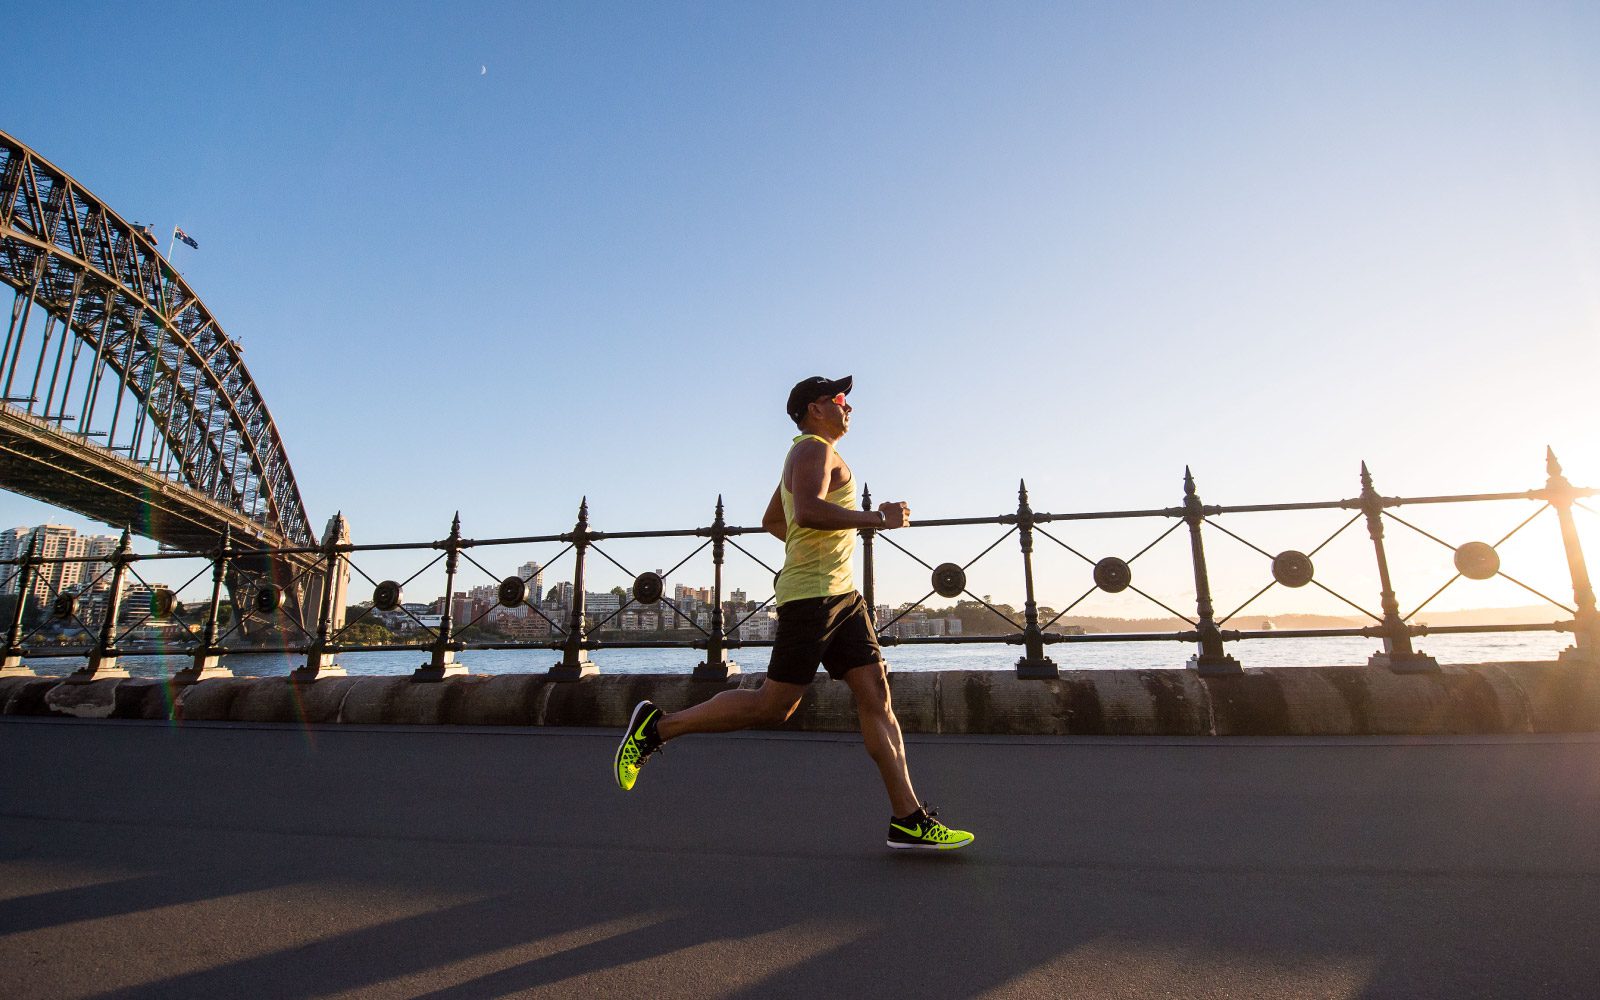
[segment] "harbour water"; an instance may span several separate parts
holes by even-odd
[[[1444,664],[1552,660],[1573,642],[1570,633],[1501,633],[1433,636],[1413,641],[1415,646]],[[1228,644],[1228,651],[1246,667],[1286,667],[1365,664],[1380,642],[1361,637],[1253,639]],[[1182,669],[1194,647],[1173,641],[1051,645],[1046,651],[1061,669]],[[1012,670],[1022,650],[1018,645],[887,646],[884,657],[892,671],[926,671],[955,669]],[[683,649],[621,649],[591,651],[590,658],[602,672],[637,674],[688,673],[704,657],[703,651]],[[457,656],[471,674],[542,673],[559,660],[559,652],[548,650],[468,650]],[[427,659],[425,651],[344,652],[337,661],[350,675],[408,675]],[[304,655],[277,653],[234,653],[225,655],[222,663],[238,676],[281,676],[304,663]],[[188,666],[190,658],[180,655],[122,657],[122,663],[134,677],[157,678]],[[765,670],[770,652],[766,647],[734,650],[730,656],[746,673]],[[41,675],[61,676],[83,665],[82,659],[32,659],[28,665]]]

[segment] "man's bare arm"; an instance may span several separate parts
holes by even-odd
[[[775,490],[762,519],[762,527],[781,541],[785,541],[787,532],[786,522],[782,506],[781,487]]]
[[[836,459],[832,450],[820,441],[808,440],[797,446],[791,465],[791,487],[795,510],[794,519],[797,526],[818,530],[844,530],[854,528],[896,528],[909,523],[909,508],[904,502],[885,502],[874,512],[849,510],[827,501],[827,487]]]

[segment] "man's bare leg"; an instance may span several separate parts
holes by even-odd
[[[843,677],[855,698],[862,735],[867,751],[877,766],[889,797],[894,816],[901,817],[912,814],[921,807],[911,784],[902,733],[892,707],[884,667],[880,661],[848,670]]]
[[[759,725],[776,725],[786,720],[794,711],[804,694],[806,686],[765,679],[759,688],[753,690],[739,689],[727,690],[704,702],[675,713],[663,713],[656,725],[656,731],[663,741],[689,734],[727,732]]]

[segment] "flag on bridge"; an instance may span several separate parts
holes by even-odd
[[[175,238],[190,246],[191,248],[198,249],[198,244],[196,240],[187,234],[180,228],[175,227],[174,232]]]

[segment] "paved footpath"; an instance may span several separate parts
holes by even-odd
[[[698,997],[1583,997],[1600,995],[1600,737],[1574,736],[1405,740],[1173,740],[929,737],[911,740],[918,789],[979,840],[960,854],[908,857],[882,847],[886,815],[874,772],[853,736],[758,734],[684,739],[649,764],[635,793],[622,794],[607,777],[615,734],[583,730],[222,726],[6,720],[0,729],[0,996],[31,997]]]

